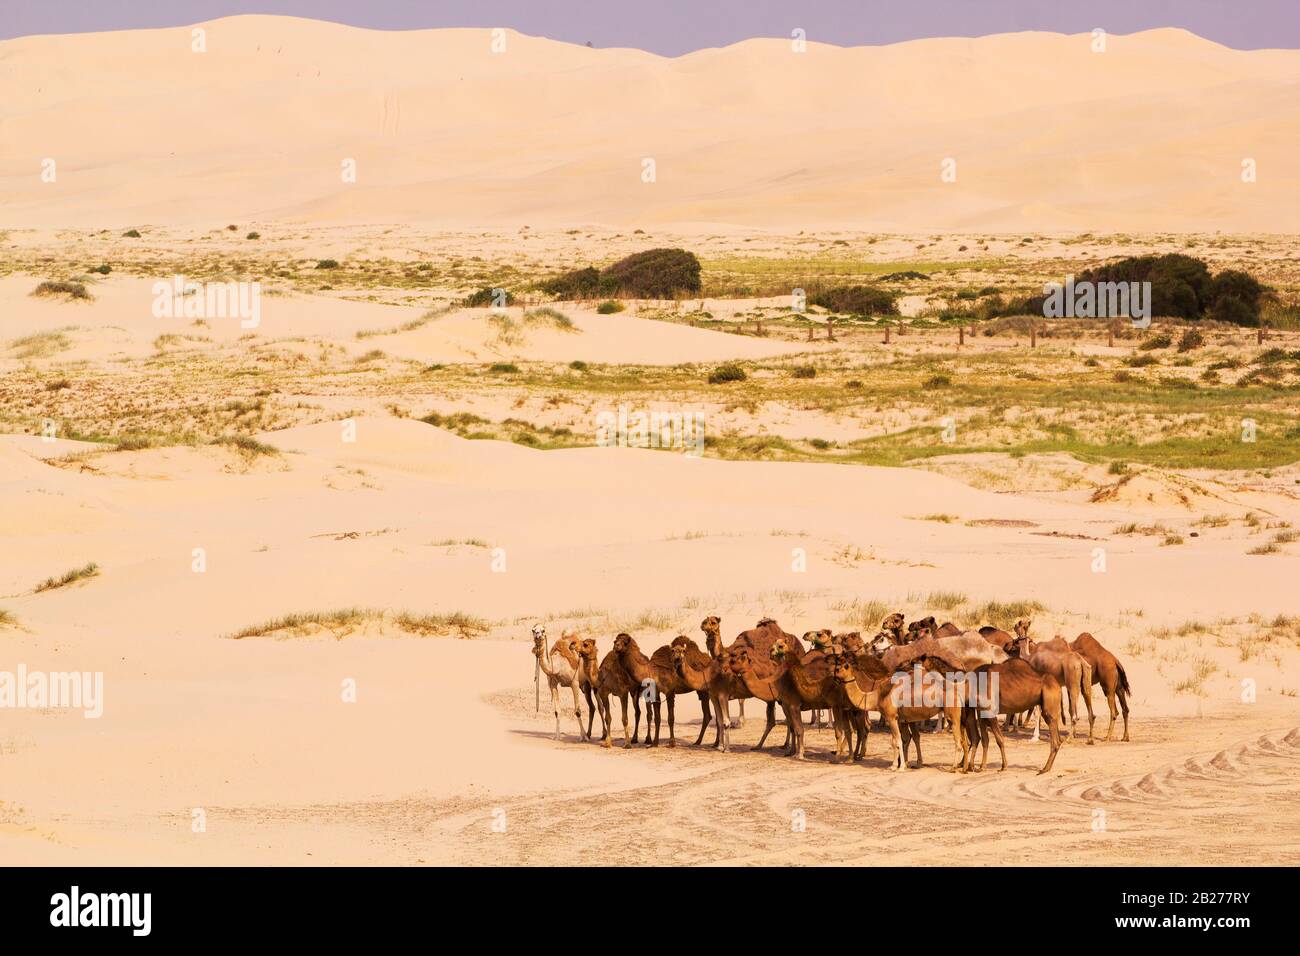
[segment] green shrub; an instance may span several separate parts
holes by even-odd
[[[682,293],[698,293],[701,288],[701,266],[696,256],[689,251],[673,248],[658,248],[630,255],[603,270],[601,274],[602,281],[609,280],[624,297],[659,299],[671,298]]]
[[[141,233],[135,229],[131,229],[124,233],[123,232],[123,237],[134,238],[141,238]]]
[[[1178,342],[1177,349],[1178,352],[1186,352],[1200,347],[1204,345],[1204,335],[1198,330],[1189,328],[1183,333]]]
[[[464,306],[475,308],[484,308],[496,306],[495,288],[484,287],[468,296],[463,302]],[[515,299],[513,293],[503,289],[505,306],[514,305]]]
[[[1160,333],[1149,337],[1143,340],[1137,347],[1142,350],[1151,350],[1168,348],[1173,344],[1171,336],[1166,333]]]
[[[520,369],[514,363],[494,363],[488,369],[489,373],[495,373],[514,374],[519,373]]]
[[[317,262],[315,269],[334,269],[339,268],[339,263],[333,259],[322,259]]]
[[[102,275],[106,275],[110,274],[112,270],[110,265],[106,264],[102,264],[95,267],[91,267],[88,271],[91,273],[96,273]]]
[[[816,305],[836,313],[859,315],[897,315],[898,311],[894,295],[886,290],[867,286],[847,286],[824,289],[817,291],[810,300],[811,304]]]
[[[260,239],[260,233],[254,231],[247,233],[246,238],[248,240],[255,240]]]
[[[569,272],[544,282],[540,286],[543,291],[562,298],[590,298],[598,295],[663,299],[673,298],[684,293],[698,293],[701,287],[700,263],[694,254],[683,249],[659,248],[633,254],[601,270],[587,267]]]
[[[794,378],[805,379],[811,379],[816,377],[816,370],[814,366],[801,366],[793,369],[792,374]]]
[[[74,299],[87,299],[91,298],[84,284],[78,282],[60,281],[44,281],[37,286],[32,295],[40,297],[58,295],[66,295]]]
[[[899,281],[928,280],[929,276],[923,273],[913,270],[906,270],[898,272],[891,273],[881,276],[881,281]]]
[[[743,368],[733,362],[716,367],[709,375],[708,380],[709,384],[721,384],[746,380],[747,376]]]
[[[589,367],[585,361],[579,360],[575,360],[569,363],[569,368],[576,371],[587,371]]]
[[[624,304],[615,300],[607,300],[598,304],[597,312],[604,315],[611,314],[615,314],[624,311]]]

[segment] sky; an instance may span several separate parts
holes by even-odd
[[[377,29],[412,29],[438,27],[508,27],[527,34],[601,47],[628,46],[670,56],[759,36],[789,37],[794,28],[804,29],[809,40],[844,45],[875,45],[933,36],[972,36],[1028,30],[1080,33],[1099,27],[1114,35],[1161,27],[1179,27],[1236,49],[1300,48],[1300,0],[0,0],[0,39],[31,35],[186,25],[225,16],[252,13],[303,16]]]

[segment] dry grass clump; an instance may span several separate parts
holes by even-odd
[[[53,576],[46,579],[36,586],[33,593],[39,593],[64,587],[72,584],[80,580],[88,579],[99,574],[98,565],[94,562],[90,562],[79,568],[72,569],[57,577]]]
[[[487,632],[490,626],[483,619],[459,612],[447,614],[414,614],[410,612],[393,613],[380,610],[353,607],[324,612],[293,613],[242,629],[229,637],[235,640],[260,637],[282,638],[319,635],[326,632],[340,641],[366,624],[391,624],[403,632],[423,637],[436,637],[454,635],[463,638],[471,638]]]

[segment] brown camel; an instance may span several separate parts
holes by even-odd
[[[1110,721],[1105,741],[1112,741],[1115,721],[1117,714],[1116,699],[1123,711],[1124,728],[1123,741],[1130,742],[1128,721],[1129,713],[1127,698],[1132,692],[1124,668],[1117,658],[1100,644],[1091,634],[1083,632],[1069,645],[1089,662],[1092,669],[1092,683],[1100,683],[1105,693],[1110,715]]]
[[[911,675],[896,674],[888,678],[869,678],[842,656],[832,659],[832,671],[848,699],[848,707],[862,719],[859,728],[865,746],[865,714],[872,709],[881,712],[882,724],[890,729],[893,748],[893,769],[907,770],[908,742],[914,737],[917,748],[917,768],[923,765],[919,730],[912,726],[943,712],[947,717],[957,750],[957,758],[949,770],[964,772],[969,746],[962,716],[964,686],[945,679],[936,662],[926,671],[919,664]]]
[[[710,656],[716,660],[721,656],[724,646],[720,631],[720,618],[715,615],[710,615],[701,622],[700,629],[705,635],[706,648]],[[718,716],[729,728],[736,729],[743,726],[744,716],[744,696],[738,699],[739,716],[733,719],[728,711]]]
[[[793,736],[793,755],[800,760],[805,759],[802,709],[827,709],[831,711],[836,738],[836,756],[840,754],[844,736],[843,713],[837,709],[833,691],[837,690],[824,654],[815,650],[803,652],[796,650],[797,643],[783,635],[774,641],[769,651],[769,657],[779,669],[773,680],[763,686],[770,686],[786,714]],[[749,683],[754,674],[753,666],[746,666],[742,656],[738,674]],[[751,692],[758,696],[755,685],[750,685]]]
[[[593,700],[593,695],[596,691],[599,679],[598,651],[595,639],[587,638],[578,642],[577,649],[580,665],[579,670],[580,686],[588,706],[587,739],[592,739],[593,718],[599,711],[602,721],[602,739],[607,735],[607,726],[604,713]]]
[[[743,683],[733,675],[730,665],[731,649],[724,648],[718,658],[701,655],[697,659],[684,647],[674,647],[673,663],[686,688],[706,694],[712,702],[715,714],[720,715],[729,700],[751,696]],[[714,748],[723,752],[729,752],[729,738],[726,721],[719,716],[715,720],[715,733]],[[775,704],[769,704],[767,710],[767,725],[758,745],[760,749],[775,724]],[[704,730],[702,726],[697,745],[702,741]]]
[[[987,625],[979,628],[979,634],[991,644],[1010,654],[1017,636],[995,627]]]
[[[653,658],[648,658],[641,652],[634,639],[626,633],[621,633],[615,638],[614,649],[625,671],[640,687],[642,699],[653,709],[654,736],[652,746],[659,746],[661,719],[661,698],[667,698],[669,736],[668,747],[675,747],[675,695],[687,690],[673,666],[670,647],[661,648]],[[651,711],[647,710],[648,728],[651,721]]]
[[[903,631],[905,618],[901,612],[894,612],[885,617],[882,621],[878,637],[885,637],[890,644],[899,645],[906,643]]]
[[[752,651],[752,662],[757,676],[764,677],[773,674],[779,669],[770,659],[769,652],[774,641],[782,636],[801,656],[805,651],[799,639],[783,631],[774,619],[763,617],[755,627],[739,634],[732,644],[722,649],[723,670],[729,678],[736,678],[731,659],[726,652],[744,649]],[[715,688],[714,707],[716,714],[726,714],[729,700],[736,699],[732,693],[733,688],[740,687],[742,694],[740,701],[751,695],[743,681],[720,681]],[[773,697],[764,697],[766,708],[766,727],[755,748],[761,749],[775,724],[775,702]],[[729,727],[724,723],[719,728],[722,741],[721,748],[725,753],[729,748]],[[787,734],[786,749],[791,746],[791,735]]]
[[[706,686],[690,686],[682,669],[678,665],[677,658],[679,650],[687,657],[696,673],[705,671],[713,659],[710,655],[702,651],[692,639],[685,635],[679,635],[665,648],[661,648],[652,655],[652,660],[658,660],[671,668],[677,675],[682,686],[680,692],[695,691],[699,699],[702,715],[701,727],[695,745],[699,747],[711,719],[710,696]]]
[[[584,729],[581,720],[579,663],[576,640],[563,637],[556,641],[548,653],[545,647],[545,627],[538,623],[532,630],[534,640],[533,653],[546,677],[551,693],[556,724],[553,740],[561,740],[560,721],[559,687],[563,686],[573,689],[574,713],[581,739],[587,739],[587,733]]]
[[[1093,730],[1095,721],[1091,698],[1092,669],[1088,660],[1078,653],[1059,635],[1051,641],[1038,643],[1028,637],[1028,622],[1020,620],[1017,624],[1017,638],[1013,646],[1013,655],[1027,660],[1034,669],[1042,673],[1051,673],[1061,684],[1063,691],[1063,707],[1068,699],[1068,719],[1070,725],[1066,740],[1073,740],[1078,713],[1078,696],[1082,694],[1089,719],[1088,744],[1094,744]],[[1040,739],[1041,714],[1039,714],[1032,740]],[[1066,719],[1064,709],[1061,718]]]
[[[993,733],[1002,757],[1001,771],[1007,768],[1004,737],[996,716],[1018,714],[1040,706],[1048,725],[1050,746],[1049,758],[1039,774],[1046,773],[1051,769],[1060,746],[1059,724],[1061,709],[1061,685],[1051,674],[1041,674],[1020,658],[1011,658],[1001,663],[983,666],[965,676],[966,681],[976,680],[976,688],[967,687],[968,700],[972,694],[980,700],[964,710],[968,736],[973,744],[978,733],[983,752],[977,772],[982,771],[987,760],[989,731]],[[975,758],[973,745],[966,764],[969,770]]]
[[[631,748],[637,741],[641,716],[639,684],[628,675],[615,651],[611,650],[604,657],[598,670],[595,690],[597,702],[600,708],[604,730],[602,745],[607,748],[611,747],[612,716],[609,699],[611,695],[616,696],[620,702],[625,744],[624,749]],[[628,721],[628,703],[630,697],[635,713],[635,728],[629,734]]]

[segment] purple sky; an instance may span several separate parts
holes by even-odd
[[[182,25],[239,13],[288,14],[387,30],[450,26],[509,27],[525,33],[598,46],[633,46],[669,56],[756,36],[788,37],[792,28],[803,27],[809,39],[843,45],[878,44],[931,36],[971,36],[1031,29],[1075,33],[1100,27],[1117,34],[1175,25],[1236,49],[1300,48],[1300,0],[129,0],[0,0],[0,39],[27,35]]]

